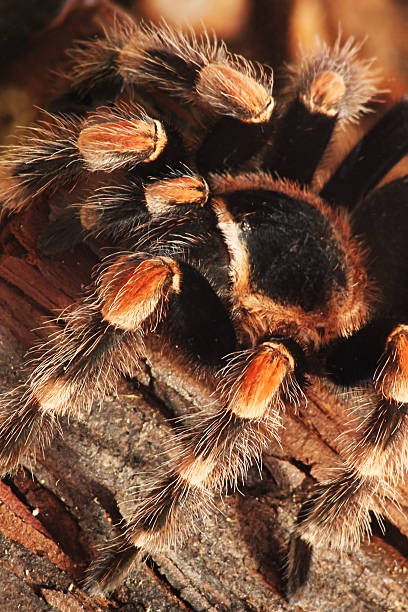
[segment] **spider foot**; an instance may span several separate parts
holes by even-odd
[[[393,503],[398,504],[396,492],[385,480],[374,477],[365,477],[349,466],[343,463],[332,478],[315,486],[312,496],[303,504],[298,515],[296,527],[292,535],[289,550],[287,573],[287,594],[289,599],[294,602],[301,598],[310,578],[313,553],[315,548],[333,548],[341,552],[351,552],[361,544],[362,540],[371,534],[371,511],[381,523],[380,515],[385,512],[386,504]]]
[[[103,596],[111,592],[121,584],[133,566],[142,556],[139,550],[133,546],[124,538],[115,538],[99,555],[91,564],[87,569],[85,578],[83,582],[84,589],[92,596]]]

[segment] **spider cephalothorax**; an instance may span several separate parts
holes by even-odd
[[[60,415],[85,413],[95,399],[111,391],[121,373],[133,374],[145,356],[144,338],[153,333],[174,346],[214,388],[213,404],[178,423],[169,459],[126,516],[126,531],[121,542],[91,567],[87,585],[94,592],[112,589],[137,556],[157,552],[175,541],[214,493],[236,483],[284,424],[284,408],[306,402],[308,390],[318,374],[348,385],[364,377],[346,366],[347,355],[360,349],[362,336],[375,349],[366,375],[374,379],[374,388],[361,390],[353,414],[354,429],[345,437],[343,462],[333,479],[323,482],[302,508],[291,547],[289,589],[293,593],[304,583],[309,545],[327,542],[346,549],[357,543],[369,528],[369,509],[380,510],[384,493],[392,497],[392,484],[402,476],[408,450],[405,439],[408,379],[408,333],[405,297],[387,302],[396,292],[396,280],[375,263],[389,260],[389,243],[364,246],[357,235],[367,233],[367,217],[385,214],[387,199],[404,191],[404,178],[370,193],[407,149],[400,127],[407,117],[407,102],[400,102],[361,140],[317,194],[310,185],[335,128],[357,118],[375,92],[375,77],[369,63],[358,60],[351,42],[329,49],[324,46],[293,71],[285,94],[274,104],[271,71],[232,54],[210,37],[184,36],[166,27],[138,27],[130,21],[100,39],[79,45],[72,53],[69,93],[54,101],[52,110],[11,149],[3,164],[2,195],[5,210],[18,212],[40,194],[51,195],[69,188],[71,203],[41,236],[41,247],[50,254],[85,240],[105,256],[84,299],[59,318],[59,328],[39,350],[39,357],[26,384],[1,398],[0,463],[3,471],[13,470],[34,444],[44,446]],[[402,222],[392,247],[400,249],[405,230]]]

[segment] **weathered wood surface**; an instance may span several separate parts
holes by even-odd
[[[149,610],[153,612],[185,610],[284,611],[408,610],[408,488],[401,489],[405,505],[390,517],[386,535],[377,535],[355,553],[341,556],[328,550],[317,553],[311,586],[298,606],[287,604],[282,593],[287,540],[305,491],[337,460],[337,438],[343,429],[344,407],[333,402],[322,388],[298,417],[288,417],[281,445],[269,448],[261,475],[254,468],[240,492],[232,493],[217,503],[219,511],[205,521],[178,551],[172,551],[139,565],[109,601],[89,598],[79,587],[83,570],[110,533],[111,524],[120,520],[120,500],[129,486],[143,481],[143,474],[160,463],[162,446],[171,429],[170,417],[198,405],[210,392],[186,373],[182,381],[171,369],[172,355],[162,356],[153,349],[150,363],[139,382],[122,380],[116,395],[95,406],[86,422],[63,422],[63,435],[58,435],[45,454],[0,484],[0,610],[57,610],[64,612],[111,610]],[[0,277],[0,380],[4,389],[13,386],[25,376],[21,366],[22,352],[45,334],[38,326],[74,300],[87,282],[95,258],[85,246],[55,259],[44,258],[37,250],[36,239],[47,218],[47,201],[43,201],[22,215],[3,221],[1,232]],[[109,6],[75,10],[63,23],[38,38],[29,55],[3,73],[2,81],[7,88],[24,90],[37,104],[44,104],[47,94],[45,65],[55,67],[72,40],[94,31],[97,17],[110,18]],[[25,65],[25,79],[20,73]]]

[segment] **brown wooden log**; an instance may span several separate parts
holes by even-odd
[[[112,523],[120,521],[120,500],[129,486],[143,481],[143,473],[160,463],[163,443],[171,431],[171,416],[193,410],[212,392],[186,368],[182,379],[174,366],[176,354],[161,355],[152,340],[149,365],[137,380],[122,380],[116,396],[106,398],[84,422],[63,422],[63,435],[58,435],[46,453],[0,484],[0,610],[56,610],[74,612],[81,610],[221,611],[408,610],[408,488],[401,487],[403,503],[400,513],[390,507],[386,533],[378,533],[355,553],[343,555],[325,549],[317,553],[312,582],[300,604],[288,605],[283,596],[283,578],[288,538],[304,495],[338,459],[338,436],[343,431],[346,406],[335,400],[324,385],[316,389],[306,408],[295,416],[288,415],[280,446],[276,444],[266,452],[262,474],[252,468],[241,492],[231,493],[217,503],[219,511],[204,522],[179,550],[167,552],[137,566],[110,600],[92,599],[81,590],[80,582],[83,570],[109,535]],[[44,257],[37,249],[36,240],[47,219],[49,202],[41,200],[19,216],[3,219],[1,231],[0,278],[0,378],[3,390],[14,386],[25,377],[21,354],[46,333],[38,326],[77,298],[88,280],[96,258],[85,245],[53,259]],[[73,40],[98,30],[97,20],[108,21],[113,17],[110,5],[104,3],[71,11],[62,22],[37,38],[29,53],[3,72],[1,80],[12,101],[18,90],[27,104],[23,117],[31,116],[31,104],[44,104],[57,82],[45,70],[56,65]]]

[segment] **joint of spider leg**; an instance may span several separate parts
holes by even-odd
[[[395,328],[387,338],[385,349],[374,377],[374,384],[376,389],[386,400],[403,404],[408,403],[408,325],[400,325]]]
[[[180,420],[177,443],[170,447],[171,463],[171,472],[166,472],[166,480],[149,493],[149,503],[145,505],[147,514],[143,516],[143,528],[151,528],[151,521],[163,523],[174,503],[174,496],[178,497],[191,490],[209,491],[214,487],[223,490],[227,484],[236,484],[236,477],[230,478],[224,466],[226,458],[238,466],[238,471],[244,473],[250,465],[241,446],[244,439],[253,449],[253,457],[259,457],[261,450],[272,437],[278,438],[277,431],[281,425],[279,415],[284,403],[276,397],[286,383],[293,385],[292,400],[298,400],[301,393],[292,378],[296,369],[295,359],[283,341],[272,338],[256,348],[240,352],[231,358],[228,366],[219,372],[220,383],[217,393],[221,407],[193,424],[189,421]],[[269,411],[272,405],[276,410]]]
[[[106,83],[116,83],[116,90],[120,91],[122,84],[122,79],[119,73],[120,66],[118,48],[117,50],[118,41],[109,37],[88,41],[83,41],[66,53],[72,64],[71,70],[67,75],[65,70],[63,75],[70,80],[72,90],[78,93],[81,98],[86,98],[87,94],[96,87],[103,85],[106,91]]]
[[[210,63],[201,69],[197,78],[196,90],[201,99],[220,112],[231,115],[245,123],[265,123],[270,120],[275,104],[274,99],[264,86],[253,78],[227,65],[214,63]]]
[[[211,486],[223,491],[228,483],[232,486],[236,486],[236,478],[229,476],[224,466],[225,458],[238,466],[238,471],[246,472],[250,463],[242,452],[243,439],[253,449],[251,455],[252,459],[259,458],[261,450],[273,438],[278,439],[278,431],[281,426],[281,415],[285,403],[280,396],[282,390],[294,402],[299,401],[302,392],[295,378],[296,363],[293,356],[284,343],[274,337],[255,348],[240,352],[230,357],[228,365],[219,372],[219,383],[216,394],[219,402],[223,407],[207,418],[195,428],[183,430],[183,422],[180,429],[183,451],[175,456],[173,463],[175,471],[184,486],[208,490]]]
[[[302,393],[295,376],[296,364],[294,356],[284,343],[276,339],[272,339],[261,343],[258,347],[239,353],[231,358],[229,364],[219,372],[220,381],[217,389],[227,405],[229,412],[243,419],[262,419],[266,414],[271,406],[278,404],[283,408],[282,392],[296,403]]]
[[[124,120],[101,123],[82,128],[77,140],[77,146],[84,161],[89,170],[94,171],[101,170],[110,171],[127,164],[148,163],[156,160],[164,149],[167,143],[166,133],[160,121],[156,120]]]
[[[182,167],[179,171],[163,174],[162,178],[149,179],[133,178],[124,185],[99,189],[93,194],[80,206],[79,217],[82,227],[98,239],[104,238],[116,240],[123,238],[137,241],[136,232],[142,237],[146,221],[150,213],[152,219],[165,216],[170,213],[176,215],[187,213],[192,209],[200,208],[206,204],[209,194],[209,188],[204,178],[191,172],[188,168]]]
[[[323,43],[319,44],[317,51],[314,55],[303,59],[298,69],[292,69],[293,85],[297,88],[306,106],[312,111],[334,116],[338,115],[340,120],[353,121],[363,112],[367,110],[366,104],[375,95],[379,93],[378,86],[380,74],[373,66],[373,61],[358,59],[357,53],[361,47],[350,38],[342,45],[339,37],[332,49]]]
[[[151,214],[162,214],[172,209],[172,207],[180,205],[189,205],[204,206],[208,199],[209,195],[209,188],[205,180],[200,176],[186,176],[171,177],[145,184],[144,189],[144,198],[148,209]]]
[[[327,71],[318,74],[311,84],[308,91],[300,94],[300,98],[307,108],[313,113],[320,113],[334,117],[338,115],[338,108],[346,92],[346,86],[341,75],[331,71]]]
[[[109,239],[116,239],[117,235],[128,232],[132,232],[137,225],[145,219],[147,211],[144,205],[144,190],[142,180],[128,180],[127,173],[125,184],[106,186],[95,190],[79,207],[79,217],[82,227],[98,239],[105,236]]]
[[[180,479],[190,487],[203,487],[209,480],[217,465],[217,459],[215,455],[209,455],[205,457],[200,456],[196,456],[192,453],[185,455],[180,461],[177,469],[177,473]]]
[[[102,274],[99,284],[99,290],[102,318],[109,324],[124,330],[135,330],[145,323],[155,312],[160,311],[160,307],[169,297],[171,293],[180,293],[181,275],[177,262],[167,257],[160,257],[133,262],[131,257],[123,256]]]

